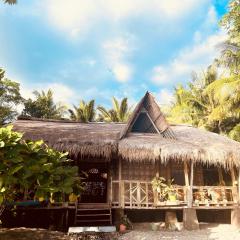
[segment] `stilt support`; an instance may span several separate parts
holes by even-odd
[[[234,227],[239,228],[240,228],[240,208],[238,207],[237,207],[231,210],[231,223]]]
[[[183,220],[184,228],[187,230],[198,230],[199,228],[199,224],[196,212],[196,209],[190,208],[185,208],[187,209],[183,209]]]
[[[176,211],[166,211],[165,218],[165,226],[167,230],[180,230],[180,226],[178,221],[177,218]]]

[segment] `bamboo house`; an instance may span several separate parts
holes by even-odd
[[[153,96],[147,92],[135,109],[131,117],[127,123],[82,123],[69,121],[20,118],[14,124],[14,130],[23,132],[25,139],[37,140],[42,139],[50,146],[59,151],[67,151],[80,169],[87,172],[86,187],[76,207],[75,224],[80,225],[85,221],[107,221],[111,222],[111,213],[120,209],[124,211],[132,210],[139,211],[144,210],[159,211],[174,210],[181,211],[186,228],[193,229],[197,227],[197,211],[202,209],[214,215],[211,210],[228,210],[232,212],[232,222],[240,223],[239,205],[240,201],[240,177],[239,173],[240,161],[240,143],[223,136],[204,130],[185,125],[169,124],[160,109]],[[106,219],[98,218],[97,210],[105,210],[109,211]],[[84,210],[96,209],[93,219],[89,213],[84,217]]]

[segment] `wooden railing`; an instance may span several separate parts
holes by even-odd
[[[151,182],[149,181],[125,180],[120,181],[111,181],[111,202],[113,208],[144,209],[150,209],[164,207],[173,208],[196,207],[194,208],[206,206],[207,207],[223,207],[236,205],[238,202],[238,194],[237,187],[225,186],[193,186],[192,191],[192,196],[190,193],[191,191],[189,187],[185,186],[174,186],[177,193],[177,201],[168,201],[157,203],[156,198],[154,200],[154,194],[152,188]]]
[[[193,186],[193,206],[196,207],[212,207],[216,206],[223,207],[237,205],[238,203],[238,191],[236,186]]]

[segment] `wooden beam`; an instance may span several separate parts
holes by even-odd
[[[233,190],[232,188],[232,193],[233,201],[236,203],[240,202],[239,201],[238,188],[237,190],[236,177],[234,168],[233,166],[230,170],[232,182]]]
[[[221,185],[225,185],[224,178],[223,180],[222,168],[220,167],[216,168],[218,169],[219,183]]]
[[[113,171],[112,160],[108,165],[107,180],[107,202],[110,203],[112,202],[112,181]]]
[[[191,161],[190,176],[190,184],[188,196],[188,207],[190,208],[192,207],[193,197],[193,179],[194,175],[192,174],[194,174],[194,170],[193,161]]]
[[[123,185],[124,183],[122,181],[122,159],[119,158],[118,160],[119,162],[118,161],[119,165],[119,175],[118,173],[119,177],[118,175],[119,183],[119,206],[122,207],[124,206],[124,185]]]
[[[236,186],[236,179],[234,167],[233,166],[230,170],[231,174],[232,184],[232,186]]]
[[[189,179],[188,170],[188,166],[186,161],[184,161],[184,172],[185,182],[185,186],[189,186]]]

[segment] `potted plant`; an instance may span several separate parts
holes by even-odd
[[[166,192],[168,197],[168,201],[169,201],[171,205],[173,202],[177,204],[177,191],[173,184],[172,184],[174,181],[174,179],[170,179],[172,180],[169,180],[166,188]]]
[[[166,179],[163,177],[159,177],[158,173],[153,179],[151,182],[154,196],[154,204],[157,205],[165,205],[166,197],[167,194],[166,189],[167,188]]]
[[[119,231],[122,232],[126,231],[128,229],[132,229],[133,227],[131,222],[127,216],[128,215],[124,215],[123,217],[122,215],[119,225]]]

